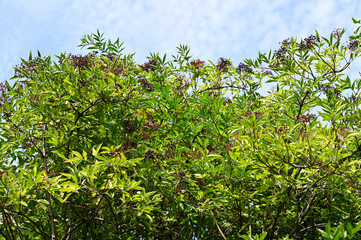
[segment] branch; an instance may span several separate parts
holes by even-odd
[[[300,115],[304,104],[306,99],[310,92],[311,91],[306,91],[306,93],[304,97],[300,103],[299,110],[297,115],[297,119],[296,117],[297,121]]]
[[[100,194],[101,196],[105,198],[108,204],[112,215],[114,220],[115,220],[116,226],[116,231],[118,235],[120,232],[120,228],[119,230],[120,223],[119,225],[118,220],[112,205],[111,202],[106,195],[107,194]]]
[[[17,231],[19,236],[21,240],[25,240],[20,229],[19,230],[19,226],[15,219],[14,220],[13,216],[9,215],[9,217],[14,225],[16,230]]]
[[[293,237],[296,232],[299,228],[302,223],[303,225],[304,220],[312,205],[317,194],[315,193],[313,193],[311,199],[307,202],[306,206],[304,206],[302,210],[302,214],[301,216],[296,222],[294,227],[289,235],[289,236]]]
[[[49,218],[51,226],[51,240],[55,240],[56,238],[55,231],[54,216],[52,211],[51,200],[50,195],[48,191],[46,191],[46,195],[48,203]],[[45,135],[46,125],[44,122],[43,126],[43,130],[42,147],[43,165],[44,170],[46,175],[48,175],[47,163],[46,158],[45,139]]]
[[[66,233],[67,237],[66,239],[69,239],[70,237],[71,229],[72,231],[71,226],[72,221],[71,219],[72,215],[71,217],[71,212],[70,208],[71,203],[69,203],[71,202],[67,203],[67,216],[68,214],[67,218],[68,218],[66,229]]]
[[[228,85],[224,86],[224,85],[222,86],[211,86],[205,89],[199,91],[199,93],[200,93],[211,90],[218,90],[226,88],[226,89],[230,88],[231,89],[237,89],[246,90],[242,87],[238,87],[233,85]]]
[[[212,217],[217,227],[217,228],[221,235],[224,240],[227,240],[227,238],[226,238],[218,224],[218,223],[215,217],[214,216],[213,211],[212,213]]]
[[[35,228],[35,229],[32,229],[34,231],[38,233],[45,239],[49,239],[51,237],[47,234],[46,234],[42,226],[42,229],[37,225],[38,223],[32,220],[32,219],[21,212],[20,211],[18,212],[11,210],[10,210],[11,212],[21,216],[27,219]],[[35,230],[36,229],[37,229],[37,231]]]
[[[347,160],[355,156],[356,154],[361,152],[361,145],[359,145],[355,151],[351,153],[351,155],[345,157],[341,159],[340,158],[341,163],[342,163]]]
[[[13,231],[9,223],[9,221],[10,217],[8,216],[7,215],[5,211],[7,210],[3,209],[2,210],[2,220],[4,224],[7,231],[9,237],[11,237],[11,239],[16,239],[13,233]]]

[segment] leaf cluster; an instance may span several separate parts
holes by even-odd
[[[235,68],[230,59],[221,58],[215,63],[191,58],[189,46],[179,45],[177,55],[168,60],[166,55],[151,54],[146,63],[135,63],[133,54],[123,54],[123,42],[106,40],[100,32],[84,36],[79,46],[90,51],[87,55],[62,54],[54,57],[31,56],[15,68],[14,83],[1,83],[0,88],[0,235],[6,239],[261,239],[326,239],[359,238],[361,178],[361,138],[360,127],[361,80],[348,77],[345,72],[360,55],[359,36],[350,37],[350,43],[342,43],[344,29],[335,29],[326,39],[317,33],[299,41],[295,38],[285,39],[278,50],[260,54],[256,60],[247,59]],[[274,83],[274,89],[262,95],[262,83]]]

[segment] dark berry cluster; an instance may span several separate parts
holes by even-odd
[[[114,62],[116,59],[118,60],[116,56],[116,55],[109,54],[104,57],[108,58],[110,61]]]
[[[175,153],[176,145],[173,143],[169,143],[166,145],[167,149],[165,153],[165,157],[168,158],[170,158],[174,157]]]
[[[183,91],[184,90],[188,88],[190,84],[189,82],[184,80],[185,78],[185,77],[181,75],[182,76],[177,76],[177,78],[175,80],[175,84],[174,91],[177,93],[182,93]]]
[[[221,93],[219,92],[213,91],[209,91],[208,94],[208,96],[213,97],[217,97],[221,95]]]
[[[198,59],[194,60],[191,61],[191,66],[198,68],[198,69],[203,67],[205,63],[205,62]]]
[[[154,88],[153,84],[148,81],[147,79],[143,78],[140,80],[140,82],[142,86],[145,90],[145,91],[150,92],[154,90]]]
[[[232,100],[231,99],[227,97],[225,100],[225,104],[231,104],[232,102]]]
[[[291,45],[290,38],[287,38],[285,39],[281,42],[280,43],[281,46],[288,47]]]
[[[287,51],[285,47],[281,46],[279,49],[274,52],[274,55],[277,60],[283,61],[285,58],[285,54],[286,56]]]
[[[341,95],[341,93],[336,87],[328,85],[323,86],[319,87],[319,90],[328,96],[332,95],[330,94],[334,94],[338,97],[342,96]]]
[[[319,40],[316,36],[312,35],[310,35],[310,36],[306,38],[302,41],[301,42],[299,48],[301,50],[309,49],[313,47],[316,42],[319,42]]]
[[[5,83],[1,82],[0,83],[0,105],[3,106],[6,100],[5,96],[4,95],[8,90],[8,89]]]
[[[8,90],[6,84],[2,83],[0,83],[0,107],[3,107],[2,114],[5,118],[9,118],[12,114],[11,112],[6,111],[5,107],[4,106],[5,102],[9,103],[10,105],[11,100],[5,96],[5,95]]]
[[[237,68],[237,71],[240,72],[244,72],[251,73],[253,72],[252,68],[247,66],[242,62],[240,63],[239,64]]]
[[[302,127],[298,130],[300,134],[300,136],[304,138],[308,138],[307,133],[308,135],[307,124],[309,123],[317,118],[315,114],[311,114],[307,113],[296,117],[294,120],[296,123],[298,122],[302,123]]]
[[[147,150],[147,152],[145,152],[144,157],[146,159],[153,160],[157,158],[161,158],[162,157],[160,153],[157,153],[153,150]]]
[[[289,38],[286,39],[279,43],[281,44],[279,45],[281,45],[279,49],[274,52],[274,55],[277,60],[283,61],[285,60],[285,56],[287,52],[287,47],[290,46],[290,42]]]
[[[82,70],[88,68],[90,65],[89,57],[88,55],[84,56],[80,55],[81,54],[77,55],[69,54],[67,58],[71,60],[71,63],[74,67]]]
[[[187,171],[188,170],[180,170],[178,173],[178,175],[182,178],[186,175]]]
[[[220,71],[224,72],[228,71],[228,69],[232,67],[232,65],[231,61],[222,57],[221,58],[220,57],[216,66],[216,68]]]
[[[183,181],[186,176],[187,172],[187,170],[180,170],[180,172],[179,170],[177,174],[180,180]]]
[[[219,146],[215,146],[211,144],[209,144],[209,146],[208,144],[206,148],[210,153],[213,152],[219,153],[220,151]]]
[[[257,119],[258,118],[262,116],[264,114],[261,112],[254,112],[250,110],[248,111],[243,115],[248,118],[252,117],[253,113]]]
[[[361,97],[358,97],[353,94],[351,95],[353,96],[348,97],[348,100],[355,106],[359,105],[359,101],[361,100]]]
[[[159,63],[159,61],[155,59],[150,59],[149,61],[145,63],[141,66],[143,70],[147,72],[155,70],[156,67]]]
[[[106,158],[107,157],[110,157],[118,154],[123,151],[122,147],[120,147],[114,150],[109,152],[110,153],[105,153]]]
[[[123,149],[123,151],[126,152],[133,148],[136,148],[137,146],[137,142],[135,141],[128,141],[124,144]]]
[[[120,66],[119,65],[111,69],[111,72],[115,75],[119,75],[124,73],[124,69]]]
[[[296,122],[307,123],[308,123],[316,119],[316,115],[314,114],[310,114],[309,113],[301,115],[296,118],[295,119]]]
[[[127,133],[131,133],[135,131],[136,131],[137,126],[136,125],[134,122],[134,121],[128,119],[124,119],[126,120],[123,120],[123,128],[126,134]]]
[[[263,73],[264,73],[268,76],[273,76],[273,73],[269,70],[264,70]]]
[[[248,91],[250,88],[250,86],[248,82],[247,81],[243,81],[245,80],[241,77],[240,79],[241,81],[241,87],[243,91]]]
[[[114,150],[109,152],[110,153],[105,153],[106,158],[107,157],[116,156],[120,157],[120,153],[124,153],[125,154],[131,150],[137,147],[137,142],[135,141],[131,141],[127,140],[129,141],[125,141],[125,143],[120,147]]]
[[[283,134],[288,131],[289,127],[283,123],[282,122],[282,126],[278,128],[276,126],[275,130],[276,134],[280,135]]]
[[[29,72],[33,72],[37,73],[40,72],[41,64],[39,59],[35,59],[33,60],[28,60],[25,65],[25,63],[21,63],[21,64],[15,66],[14,76],[19,77],[24,77],[22,73],[20,72],[24,71]]]
[[[347,48],[352,51],[355,51],[359,46],[359,41],[355,39],[355,40],[350,41],[347,45]]]

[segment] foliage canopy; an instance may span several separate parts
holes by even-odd
[[[31,56],[15,68],[14,83],[1,83],[0,193],[0,235],[6,239],[237,239],[339,239],[356,237],[361,222],[361,109],[361,79],[349,79],[345,72],[360,55],[359,26],[346,44],[341,41],[346,30],[336,28],[327,38],[316,34],[302,40],[291,38],[283,41],[277,51],[259,54],[256,60],[247,59],[235,68],[230,60],[222,58],[216,63],[192,59],[188,45],[180,45],[176,56],[169,61],[158,54],[151,54],[147,63],[137,64],[131,55],[123,54],[122,42],[106,40],[99,32],[82,37],[80,47],[93,51],[86,55],[61,54],[52,62],[51,57]],[[262,95],[261,85],[266,82],[274,83],[276,88]]]

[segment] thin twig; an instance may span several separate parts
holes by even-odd
[[[218,223],[215,217],[214,216],[213,211],[212,213],[212,217],[217,227],[217,228],[224,240],[227,240],[227,238],[226,238],[218,224]]]
[[[48,191],[46,191],[46,195],[48,203],[49,219],[50,219],[51,229],[51,240],[55,240],[56,238],[55,231],[54,216],[52,211],[51,200],[50,195]],[[43,165],[44,170],[46,175],[48,175],[48,172],[46,158],[45,137],[46,125],[44,122],[43,126],[43,130],[42,147]]]

